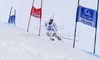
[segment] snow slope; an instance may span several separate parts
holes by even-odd
[[[72,49],[70,42],[61,42],[57,40],[53,42],[54,41],[50,41],[48,37],[44,36],[46,37],[43,36],[39,37],[21,30],[22,29],[15,28],[13,25],[13,27],[8,25],[1,22],[0,23],[0,60],[100,60],[100,58],[98,58],[94,56],[87,54],[76,49]]]
[[[43,0],[43,8],[42,12],[43,10],[42,19],[42,29],[40,30],[44,31],[44,27],[45,21],[47,21],[54,15],[52,14],[56,15],[54,17],[54,21],[57,25],[59,27],[58,31],[60,31],[60,34],[64,33],[63,36],[65,37],[72,38],[72,40],[74,36],[73,33],[74,35],[75,24],[76,14],[77,4],[78,0]],[[29,19],[31,9],[33,0],[0,0],[0,21],[8,22],[9,15],[11,6],[13,7],[12,12],[12,16],[14,13],[14,9],[16,9],[16,26],[17,26],[25,30],[27,30],[27,27]],[[76,48],[83,49],[86,51],[93,52],[94,44],[94,40],[95,30],[94,28],[83,24],[79,22],[78,24],[77,31],[78,35],[76,39],[77,40],[81,41],[79,42],[81,43],[77,44]],[[80,5],[81,5],[88,8],[95,9],[96,11],[97,7],[97,0],[80,0]],[[31,19],[29,32],[38,32],[38,28],[37,28],[39,24],[39,19],[32,17]],[[99,28],[100,24],[99,22],[100,20],[100,16],[98,16],[98,24],[97,39],[96,50],[96,54],[100,55],[100,36],[99,38],[100,34],[100,26]],[[40,8],[40,6],[41,0],[35,0],[35,4],[34,4],[36,8]],[[100,14],[100,11],[99,12]]]

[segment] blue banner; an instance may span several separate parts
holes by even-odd
[[[77,20],[75,21],[80,22],[81,22],[87,25],[97,28],[97,11],[92,9],[87,8],[79,5],[79,7],[77,13],[77,18],[76,16]]]
[[[15,23],[15,15],[11,16],[10,17],[8,23],[12,24]]]

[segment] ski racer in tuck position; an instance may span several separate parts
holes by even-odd
[[[59,36],[58,37],[56,33],[57,29],[57,25],[53,22],[53,18],[51,18],[50,21],[45,23],[45,26],[47,30],[46,35],[47,33],[47,37],[48,35],[53,42],[54,40],[53,36],[54,38],[55,36],[58,40],[62,40],[61,39]]]

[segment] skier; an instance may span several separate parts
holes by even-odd
[[[54,40],[53,36],[57,38],[58,40],[62,40],[61,39],[58,35],[57,37],[56,30],[57,32],[57,27],[55,23],[53,22],[53,18],[51,18],[50,21],[45,23],[46,28],[47,30],[46,35],[47,33],[47,37],[48,35],[53,42]]]

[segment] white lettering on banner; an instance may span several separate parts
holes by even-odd
[[[40,11],[36,11],[38,12],[34,12],[34,14],[39,14],[40,16]]]
[[[91,16],[90,11],[87,9],[85,9],[83,14],[85,14],[89,16]]]
[[[90,13],[92,13],[87,9],[85,9],[83,15],[82,13],[82,17],[92,21],[94,19],[92,18]]]
[[[93,18],[89,16],[84,16],[86,15],[82,14],[82,17],[88,19],[89,20],[93,20]]]

